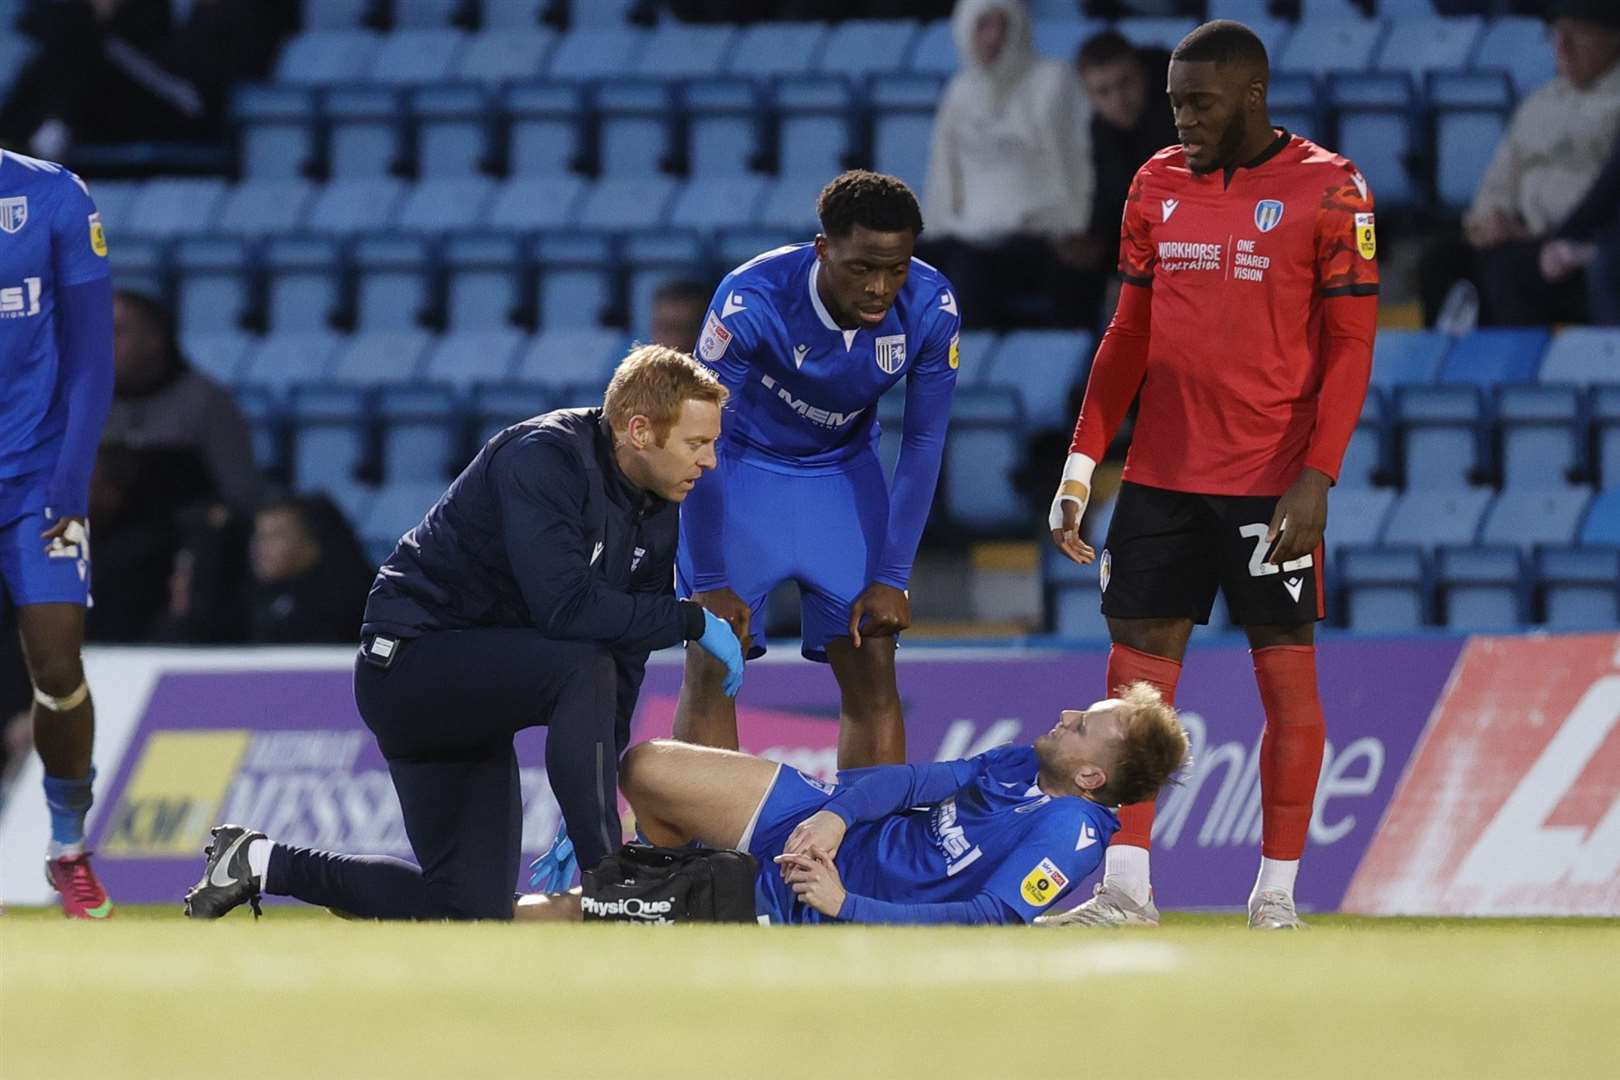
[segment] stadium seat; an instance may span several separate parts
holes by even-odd
[[[1506,73],[1497,71],[1470,73],[1431,72],[1427,78],[1427,97],[1433,117],[1433,148],[1436,193],[1441,203],[1453,207],[1466,207],[1471,203],[1508,122],[1513,102],[1513,91]]]
[[[440,178],[425,180],[409,188],[394,223],[401,230],[434,234],[470,230],[485,219],[487,208],[495,192],[495,182],[485,177],[462,177],[450,179]]]
[[[1074,420],[1069,407],[1069,397],[1072,386],[1082,375],[1092,347],[1091,335],[1087,331],[1032,330],[1011,332],[1002,339],[988,370],[987,385],[1011,387],[1019,394],[1024,420],[1034,428],[1072,427]]]
[[[335,382],[352,385],[374,385],[406,383],[416,378],[424,360],[432,339],[428,332],[417,330],[362,332],[354,334],[340,350],[333,364],[330,377]]]
[[[1338,558],[1338,575],[1342,588],[1345,625],[1354,630],[1379,633],[1408,632],[1424,626],[1429,606],[1426,567],[1422,551],[1415,546],[1347,547],[1341,548]]]
[[[299,384],[292,387],[288,415],[292,446],[291,462],[294,480],[300,490],[315,491],[354,483],[368,463],[370,456],[370,416],[367,395],[361,387],[326,384]]]
[[[245,365],[245,360],[254,341],[250,336],[238,330],[227,329],[218,331],[182,332],[181,345],[182,353],[191,366],[228,387],[237,381]]]
[[[1442,546],[1435,555],[1435,574],[1443,624],[1451,629],[1469,632],[1500,632],[1514,630],[1529,620],[1531,594],[1526,581],[1523,557],[1517,548],[1502,546]]]
[[[544,387],[534,383],[511,381],[478,383],[473,387],[469,404],[469,409],[474,437],[480,444],[507,427],[556,407],[550,392]]]
[[[268,388],[260,385],[239,383],[232,387],[233,399],[250,425],[254,461],[262,471],[279,479],[285,477],[287,450],[287,439],[285,411],[278,397]]]
[[[174,291],[179,325],[183,331],[228,331],[241,329],[248,325],[254,310],[254,267],[247,245],[241,240],[227,237],[186,238],[175,245],[173,256]]]
[[[1396,494],[1392,489],[1348,488],[1335,488],[1329,498],[1329,522],[1325,537],[1335,550],[1346,545],[1375,545],[1379,539],[1385,522],[1395,501]]]
[[[1442,383],[1468,383],[1485,388],[1507,383],[1533,382],[1550,337],[1550,331],[1539,328],[1497,328],[1475,330],[1462,338],[1448,351],[1439,377]]]
[[[274,391],[283,391],[295,383],[318,382],[326,378],[341,339],[330,330],[308,330],[270,334],[257,348],[250,349],[242,371],[242,380]]]
[[[386,35],[374,56],[368,72],[369,81],[394,86],[412,86],[446,81],[451,77],[460,53],[466,48],[468,35],[464,31],[442,28],[434,29],[412,29],[398,30]]]
[[[633,11],[644,0],[588,0],[588,2],[570,4],[570,12],[574,25],[612,27],[623,26],[631,19]]]
[[[714,254],[719,269],[723,272],[728,272],[759,255],[782,247],[804,242],[814,234],[807,234],[800,230],[785,230],[766,228],[721,229],[714,239]]]
[[[898,176],[917,190],[922,190],[926,182],[931,146],[935,107],[944,90],[937,77],[915,75],[891,75],[873,78],[869,95],[873,110],[873,165],[878,171]]]
[[[902,437],[906,381],[902,380],[893,386],[878,399],[876,419],[880,429],[878,451],[880,463],[885,477],[892,487],[894,470],[898,458]]]
[[[542,330],[599,328],[603,318],[619,307],[617,284],[618,267],[608,237],[590,233],[561,233],[544,235],[536,243],[536,260],[539,266],[537,313]]]
[[[1589,394],[1591,420],[1595,438],[1595,463],[1598,482],[1605,488],[1620,488],[1620,385],[1602,385],[1592,387]]]
[[[331,88],[324,97],[324,111],[329,134],[327,158],[330,175],[337,179],[386,177],[394,173],[404,159],[406,133],[399,93],[386,87],[351,87]]]
[[[1585,474],[1585,428],[1580,391],[1576,386],[1547,384],[1498,386],[1495,410],[1500,440],[1502,483],[1507,487],[1547,488],[1566,485]]]
[[[807,240],[813,237],[819,226],[815,208],[818,195],[828,178],[824,176],[802,176],[785,174],[769,187],[757,215],[759,224],[764,227],[790,232]]]
[[[532,29],[539,25],[543,9],[549,6],[550,0],[482,0],[481,9],[483,25],[490,30],[506,31]]]
[[[627,177],[612,176],[600,179],[588,189],[578,211],[576,223],[580,228],[619,231],[657,227],[666,224],[667,210],[674,197],[676,185],[674,180],[661,176]]]
[[[1377,71],[1406,73],[1419,86],[1428,71],[1462,71],[1484,31],[1485,21],[1477,16],[1440,18],[1430,17],[1405,17],[1405,12],[1399,12],[1379,49],[1373,66]]]
[[[819,58],[816,70],[853,79],[860,79],[872,74],[903,71],[913,41],[920,32],[920,25],[913,21],[852,19],[835,25]]]
[[[1485,469],[1484,409],[1481,395],[1477,387],[1465,385],[1431,386],[1409,385],[1396,388],[1395,428],[1407,487],[1429,492],[1467,488]]]
[[[15,80],[34,54],[35,44],[22,34],[8,33],[0,37],[0,101],[7,96]],[[0,25],[9,29],[15,14],[4,11],[4,5],[0,5]]]
[[[283,234],[294,231],[301,225],[314,199],[315,185],[308,181],[295,179],[267,180],[249,179],[230,188],[221,204],[214,228],[215,232],[245,236],[257,236]]]
[[[274,81],[278,83],[313,86],[334,84],[353,80],[369,69],[372,58],[380,46],[380,35],[370,31],[356,30],[316,30],[293,36],[282,48],[277,63]]]
[[[443,308],[446,326],[453,331],[467,330],[482,331],[510,328],[514,323],[534,323],[534,313],[526,309],[531,293],[527,253],[521,239],[504,233],[471,233],[449,237],[439,255],[444,280]]]
[[[554,84],[532,83],[509,87],[503,93],[501,106],[508,123],[508,168],[513,177],[560,176],[570,173],[582,159],[584,140],[583,119],[586,113],[580,92],[576,87]]]
[[[1531,17],[1499,17],[1492,20],[1485,32],[1473,57],[1472,68],[1481,71],[1501,69],[1509,72],[1519,97],[1526,96],[1553,78],[1556,72],[1553,51],[1547,39],[1545,24],[1539,19]]]
[[[392,178],[334,179],[321,187],[309,212],[307,226],[312,231],[340,235],[379,230],[390,224],[405,192],[404,182]]]
[[[746,27],[740,34],[727,62],[725,73],[757,78],[803,74],[813,71],[820,59],[829,31],[825,24],[800,22],[760,22]]]
[[[396,28],[423,29],[442,28],[452,26],[459,10],[466,6],[463,0],[393,0],[393,23]]]
[[[529,347],[520,355],[514,377],[519,381],[540,386],[552,393],[577,385],[596,386],[598,395],[617,364],[627,352],[628,337],[620,331],[600,328],[579,330],[566,329],[546,331],[531,340]]]
[[[986,383],[990,380],[1003,339],[997,332],[986,330],[967,330],[960,333],[959,356],[963,365],[959,372],[959,384],[964,385],[971,383]]]
[[[442,480],[389,483],[379,489],[366,514],[357,524],[360,537],[368,556],[373,562],[380,563],[388,557],[404,534],[415,528],[444,493],[445,486]]]
[[[544,70],[555,36],[551,31],[540,29],[532,25],[526,28],[488,28],[486,14],[486,29],[471,36],[458,57],[452,73],[453,77],[489,85],[537,79]]]
[[[1156,17],[1130,17],[1119,20],[1116,27],[1128,40],[1139,47],[1171,50],[1199,24],[1199,20],[1190,18]],[[1072,51],[1060,58],[1072,63],[1076,52]]]
[[[1380,206],[1404,208],[1418,201],[1418,190],[1407,164],[1418,151],[1418,126],[1412,82],[1405,73],[1378,74],[1337,72],[1328,77],[1328,100],[1337,117],[1338,137],[1337,150],[1351,159],[1366,177]]]
[[[343,303],[344,264],[338,244],[332,238],[312,236],[273,237],[263,249],[262,260],[266,281],[266,322],[270,330],[279,334],[296,331],[316,331],[330,328]],[[256,374],[255,381],[278,382]]]
[[[423,373],[425,378],[465,388],[479,382],[495,382],[507,379],[510,375],[519,351],[526,339],[515,329],[452,331],[436,340],[426,362]]]
[[[217,179],[155,179],[147,182],[140,190],[129,210],[123,233],[168,238],[205,232],[211,228],[216,211],[224,196],[225,183]]]
[[[89,183],[90,195],[102,217],[106,233],[116,241],[127,229],[131,209],[143,185],[139,182],[96,180]]]
[[[1069,16],[1060,17],[1036,18],[1031,21],[1031,34],[1035,50],[1043,57],[1058,60],[1066,64],[1072,63],[1080,45],[1089,37],[1105,28],[1106,24],[1097,21],[1074,18],[1072,5]]]
[[[1620,382],[1620,328],[1588,327],[1571,327],[1563,330],[1553,338],[1544,355],[1539,375],[1542,382],[1584,385]]]
[[[1600,492],[1591,504],[1579,533],[1579,543],[1586,545],[1620,545],[1620,487],[1613,487]]]
[[[968,530],[986,532],[1021,526],[1027,513],[1013,482],[1013,474],[1023,464],[1024,414],[1017,393],[1005,387],[959,387],[953,403],[950,439],[946,442],[944,469],[945,506],[950,521]]]
[[[462,420],[457,397],[452,387],[441,383],[420,382],[409,385],[383,386],[377,392],[374,405],[381,438],[382,476],[385,483],[420,481],[447,482],[462,459]]]
[[[1539,545],[1567,545],[1574,542],[1591,497],[1591,492],[1584,488],[1556,487],[1549,485],[1543,489],[1511,488],[1502,492],[1493,502],[1482,524],[1478,539],[1480,543],[1521,548],[1528,553]]]
[[[115,239],[117,257],[110,261],[114,288],[138,291],[167,303],[169,299],[169,266],[167,245],[159,240],[135,237]]]
[[[523,232],[566,227],[574,222],[578,206],[585,194],[585,182],[577,176],[513,178],[498,185],[488,208],[484,224],[491,228],[508,232]]]
[[[414,330],[421,326],[433,308],[433,264],[428,243],[420,237],[385,235],[359,237],[351,248],[350,259],[354,283],[354,324],[361,332]]]
[[[646,31],[621,25],[617,26],[591,26],[573,30],[561,36],[550,57],[547,74],[550,79],[578,82],[594,79],[615,78],[636,70],[636,63],[647,35]]]
[[[1261,39],[1268,56],[1273,58],[1281,56],[1295,25],[1292,21],[1261,15],[1241,20]],[[1168,43],[1164,48],[1173,50],[1175,43]]]
[[[913,73],[945,77],[954,74],[958,66],[958,59],[949,19],[941,19],[928,22],[914,41],[907,68]]]
[[[302,25],[306,30],[317,31],[350,30],[364,27],[367,18],[376,6],[376,0],[305,0],[300,6],[303,14]]]
[[[643,53],[643,67],[660,78],[670,80],[706,80],[722,69],[724,60],[735,42],[738,32],[733,26],[693,24],[667,20],[662,22],[652,31]]]
[[[460,179],[480,175],[495,158],[489,101],[483,89],[475,84],[447,85],[416,88],[409,96],[409,106],[414,133],[416,168],[419,176],[431,179]]]
[[[1383,394],[1375,387],[1369,387],[1358,423],[1354,430],[1342,461],[1337,483],[1339,491],[1370,488],[1383,475],[1389,443],[1387,436],[1387,426]]]
[[[289,180],[303,177],[319,155],[318,117],[314,94],[308,87],[250,84],[236,88],[232,101],[233,125],[237,135],[239,164],[242,175],[249,178]]]
[[[597,127],[597,164],[601,174],[611,177],[655,177],[667,171],[674,149],[674,114],[671,88],[666,83],[647,81],[609,81],[597,86],[593,101]]]
[[[1537,553],[1537,572],[1546,629],[1560,631],[1614,631],[1620,624],[1620,549],[1612,546],[1548,547]]]
[[[718,177],[698,176],[681,187],[671,207],[669,221],[672,227],[710,231],[726,227],[744,227],[752,224],[756,208],[763,198],[767,183],[764,177],[735,175]]]
[[[1446,354],[1451,344],[1451,339],[1438,331],[1420,330],[1381,329],[1376,336],[1371,381],[1371,385],[1388,393],[1405,384],[1427,384],[1436,381]]]
[[[682,106],[687,118],[686,162],[691,177],[700,178],[750,175],[761,161],[765,140],[765,112],[754,84],[746,80],[717,79],[690,82],[682,89]]]
[[[692,230],[668,230],[630,234],[625,237],[620,252],[626,275],[626,321],[636,340],[647,340],[651,332],[651,311],[653,294],[662,283],[675,278],[689,278],[707,263],[707,256],[701,236]]]
[[[849,86],[841,80],[824,77],[784,78],[775,87],[774,105],[778,134],[777,173],[785,177],[817,177],[822,183],[846,169],[855,146],[855,134],[851,122],[854,112],[854,98]]]
[[[1377,19],[1344,19],[1324,20],[1312,19],[1301,22],[1292,33],[1274,66],[1283,70],[1322,73],[1339,71],[1358,72],[1367,70],[1384,31],[1383,24]]]
[[[1317,81],[1309,74],[1273,71],[1268,93],[1268,106],[1273,123],[1293,133],[1315,140],[1323,138],[1327,129],[1323,116]]]
[[[1462,545],[1473,543],[1493,493],[1485,488],[1456,491],[1408,490],[1398,497],[1386,521],[1381,539],[1385,545],[1436,546],[1446,544]]]

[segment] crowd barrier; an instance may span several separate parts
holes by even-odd
[[[1320,647],[1320,670],[1329,739],[1298,896],[1303,908],[1391,914],[1620,914],[1620,634],[1484,638],[1336,639]],[[384,762],[355,712],[350,691],[351,650],[90,650],[85,661],[98,705],[98,800],[89,825],[99,871],[121,902],[175,902],[196,878],[208,825],[224,820],[254,825],[289,843],[411,857]],[[1190,651],[1178,695],[1197,761],[1183,784],[1164,795],[1155,827],[1155,886],[1166,909],[1241,906],[1253,881],[1260,830],[1258,751],[1262,715],[1246,648],[1214,645]],[[1032,738],[1049,728],[1060,711],[1102,696],[1104,651],[917,649],[903,652],[900,669],[912,761],[949,759]],[[834,774],[839,696],[829,670],[782,649],[750,666],[739,715],[743,747],[831,780]],[[11,905],[51,901],[39,867],[46,826],[36,762],[20,778],[0,817],[0,898]],[[545,776],[542,729],[518,737],[525,800],[524,845],[530,856],[547,846],[559,819]],[[673,650],[650,663],[636,722],[637,739],[668,734],[682,670]]]

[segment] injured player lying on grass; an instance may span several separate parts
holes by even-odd
[[[1188,740],[1174,710],[1146,683],[1136,683],[1114,698],[1062,713],[1057,723],[1030,746],[1002,747],[970,759],[922,765],[889,765],[845,771],[833,786],[786,766],[741,753],[660,740],[632,746],[622,762],[621,785],[649,842],[672,847],[692,842],[745,851],[759,860],[754,892],[757,916],[772,923],[1008,924],[1033,922],[1095,868],[1119,823],[1111,807],[1151,799],[1187,761]],[[579,920],[582,916],[578,891],[519,898],[518,919]]]

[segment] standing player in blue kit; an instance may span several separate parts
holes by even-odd
[[[951,285],[939,271],[911,256],[923,223],[916,198],[902,180],[859,169],[844,173],[825,186],[816,204],[822,231],[813,242],[768,251],[733,271],[720,284],[699,338],[698,356],[731,392],[732,407],[720,444],[719,480],[697,489],[682,507],[679,591],[728,621],[745,641],[771,588],[789,579],[799,583],[802,600],[802,653],[831,666],[842,696],[838,762],[841,769],[904,761],[905,737],[895,671],[896,635],[911,623],[907,583],[937,482],[958,366],[959,311]],[[689,649],[674,733],[682,740],[726,748],[738,746],[735,702],[721,693],[725,670],[698,650]],[[877,400],[903,377],[907,380],[902,442],[891,491],[878,460]],[[766,646],[756,626],[750,657],[762,656]]]

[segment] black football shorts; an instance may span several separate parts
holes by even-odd
[[[1117,618],[1189,618],[1198,624],[1207,624],[1218,587],[1224,592],[1233,622],[1239,625],[1299,625],[1323,618],[1322,549],[1279,566],[1265,563],[1266,533],[1279,497],[1202,495],[1166,490],[1127,482],[1122,485],[1100,559],[1103,614]]]

